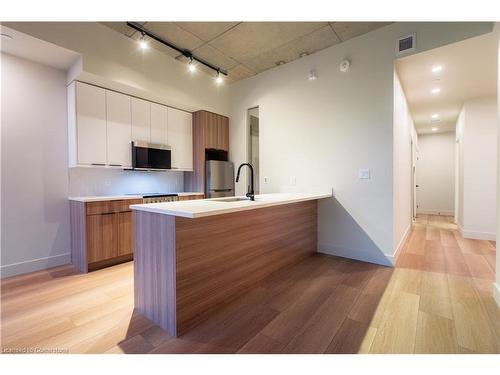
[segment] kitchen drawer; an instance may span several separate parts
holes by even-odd
[[[142,199],[130,199],[128,200],[114,200],[110,201],[88,202],[86,204],[86,214],[89,215],[105,214],[109,213],[124,212],[130,211],[129,206],[133,204],[142,204]]]

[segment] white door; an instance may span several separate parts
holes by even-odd
[[[167,133],[168,141],[172,151],[172,168],[193,170],[193,148],[192,125],[192,114],[187,112],[171,108],[168,108],[168,129]]]
[[[131,116],[131,100],[130,96],[112,91],[106,90],[107,125],[107,160],[109,165],[121,166],[126,167],[131,167]]]
[[[151,103],[151,143],[158,144],[168,145],[167,133],[168,125],[168,107],[155,103]]]
[[[105,165],[107,161],[106,142],[106,101],[105,90],[101,88],[79,82],[76,82],[76,113],[77,135],[77,163],[84,165]]]
[[[131,111],[132,133],[132,140],[137,141],[141,141],[150,142],[151,126],[151,103],[145,100],[140,99],[131,97]]]

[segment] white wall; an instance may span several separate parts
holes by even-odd
[[[144,51],[140,50],[137,42],[97,22],[6,22],[6,26],[60,46],[81,54],[83,59],[82,72],[77,74],[73,73],[71,78],[76,78],[85,82],[92,83],[189,111],[204,109],[225,115],[229,113],[228,85],[217,86],[212,77],[199,71],[194,74],[188,72],[186,64],[176,60],[164,52],[151,48]]]
[[[412,168],[413,164],[412,149],[412,142],[416,143],[416,133],[405,94],[396,71],[394,71],[393,114],[393,248],[397,251],[400,249],[411,227],[412,221]]]
[[[259,105],[260,135],[260,167],[262,192],[295,191],[335,191],[337,198],[321,201],[319,207],[319,248],[322,252],[384,264],[389,264],[394,252],[393,221],[393,69],[397,37],[417,31],[417,52],[491,31],[491,24],[435,23],[397,23],[377,30],[231,85],[231,107],[230,158],[237,164],[246,161],[247,133],[247,109]],[[350,73],[342,74],[337,67],[344,58],[351,58],[352,66]],[[371,180],[358,180],[358,168],[371,168]],[[238,194],[244,193],[247,181],[240,181],[235,188]],[[318,79],[314,81],[307,80],[311,68],[317,69]],[[263,177],[268,177],[269,184],[262,184]]]
[[[496,97],[473,99],[465,102],[457,126],[457,139],[460,145],[459,166],[459,204],[458,225],[464,236],[469,238],[488,239],[492,240],[496,239],[497,217],[496,207],[497,197],[497,150],[498,114],[497,101]]]
[[[1,167],[2,233],[1,263],[2,277],[17,272],[27,272],[35,269],[68,263],[70,259],[69,211],[67,199],[68,183],[67,164],[66,107],[65,72],[11,56],[1,54],[1,76],[2,80],[1,91],[2,110],[1,115],[2,145],[2,163]]]
[[[424,134],[418,136],[419,141],[417,169],[417,176],[416,183],[420,186],[417,190],[417,195],[418,213],[429,214],[454,215],[455,193],[455,132],[444,132],[446,133]]]

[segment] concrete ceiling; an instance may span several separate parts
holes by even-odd
[[[16,56],[33,61],[59,69],[64,70],[68,70],[81,55],[61,47],[20,32],[2,25],[0,25],[0,31],[7,36],[1,38],[0,47],[1,52]]]
[[[493,32],[484,35],[396,60],[396,68],[404,90],[418,134],[431,133],[433,127],[438,128],[438,132],[455,131],[455,124],[464,102],[469,99],[496,95],[497,77],[497,37]],[[433,73],[432,69],[437,66],[443,67],[440,72]],[[430,92],[435,88],[441,88],[440,94],[434,94]],[[432,118],[432,114],[439,114],[437,119]]]
[[[383,22],[141,22],[145,28],[159,35],[166,40],[182,48],[191,50],[193,54],[228,72],[227,82],[234,82],[254,75],[276,66],[281,61],[286,63],[299,58],[302,53],[310,54],[379,28],[388,24]],[[131,38],[138,38],[141,34],[127,26],[125,22],[104,22],[105,25]],[[183,56],[176,51],[155,42],[153,46],[176,59],[185,60]],[[200,66],[206,73],[213,75],[213,71]]]

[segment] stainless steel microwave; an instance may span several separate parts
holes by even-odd
[[[135,169],[171,169],[171,151],[170,146],[158,144],[153,144],[140,141],[131,141],[132,159],[132,167]]]

